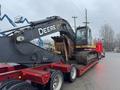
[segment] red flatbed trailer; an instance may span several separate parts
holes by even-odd
[[[46,85],[49,81],[51,77],[51,73],[50,73],[49,69],[60,70],[63,74],[63,75],[70,72],[71,68],[71,65],[62,63],[50,63],[52,64],[47,64],[39,66],[32,68],[26,68],[22,69],[18,68],[20,67],[19,65],[15,66],[12,66],[4,64],[0,64],[0,81],[3,82],[1,81],[6,81],[8,79],[22,80],[26,81],[24,80],[30,80],[28,81],[32,82],[42,85]],[[78,77],[82,75],[86,72],[92,67],[98,63],[98,59],[97,61],[95,61],[85,66],[81,65],[76,65],[77,71],[77,75]]]

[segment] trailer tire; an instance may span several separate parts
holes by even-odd
[[[103,56],[99,53],[97,53],[97,58],[99,61],[102,57]]]
[[[47,86],[46,87],[47,90],[61,90],[62,89],[63,81],[63,75],[61,71],[57,70],[52,70],[51,74],[51,78]]]
[[[34,87],[30,84],[26,82],[20,82],[22,83],[17,83],[11,86],[8,90],[38,90],[38,89]]]
[[[72,65],[71,68],[70,72],[66,74],[67,81],[72,82],[74,82],[76,80],[77,76],[77,69],[75,65]]]
[[[8,80],[3,81],[0,87],[0,90],[8,90],[8,88],[17,83],[23,82],[19,80],[10,79]]]

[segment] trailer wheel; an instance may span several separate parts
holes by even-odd
[[[46,90],[61,90],[62,89],[63,81],[63,76],[62,72],[57,70],[58,71],[54,70],[56,71],[52,71],[51,74],[51,78],[46,88],[48,89]]]
[[[30,84],[26,82],[20,82],[22,83],[17,83],[11,86],[8,90],[38,90],[38,89],[34,87]]]
[[[67,77],[67,81],[72,82],[74,82],[76,80],[77,74],[77,70],[74,64],[73,66],[72,64],[71,69],[69,73],[67,73],[66,79]]]
[[[0,87],[0,90],[36,90],[38,89],[34,89],[29,83],[18,80],[7,80],[3,82]]]
[[[9,80],[4,81],[1,83],[0,90],[8,90],[8,88],[17,83],[19,83],[23,81],[11,79]]]

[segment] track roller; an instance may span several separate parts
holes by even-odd
[[[81,64],[86,65],[96,60],[98,57],[97,53],[93,51],[80,51],[82,52],[77,52],[76,56],[76,60],[78,64]]]

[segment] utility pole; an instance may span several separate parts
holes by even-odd
[[[86,28],[88,24],[89,24],[87,14],[87,9],[85,9],[85,22],[82,23],[85,23]]]
[[[74,20],[74,28],[76,34],[76,22],[77,16],[72,16],[72,17]]]
[[[0,6],[0,18],[2,13],[1,12],[1,3]]]

